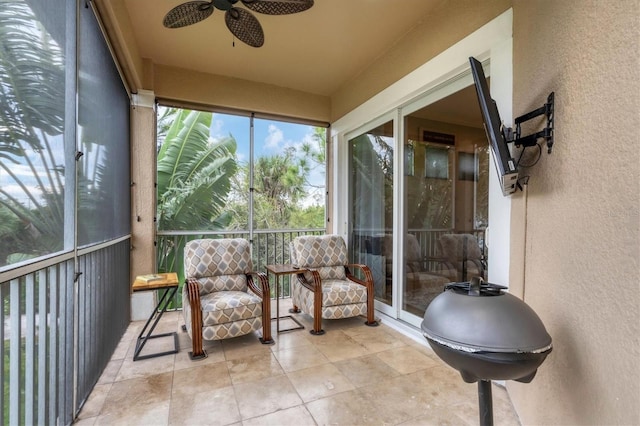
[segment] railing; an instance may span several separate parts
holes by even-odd
[[[185,282],[183,262],[184,249],[186,242],[196,239],[205,238],[244,238],[252,242],[252,260],[254,269],[258,271],[265,271],[265,265],[274,264],[290,263],[289,244],[295,237],[303,235],[320,235],[326,232],[324,228],[312,228],[308,229],[270,230],[253,231],[252,235],[247,231],[159,231],[157,235],[157,263],[159,272],[177,272],[180,283]],[[280,293],[280,298],[287,298],[291,296],[289,276],[281,278],[282,291]],[[181,291],[178,291],[172,304],[173,309],[182,307]],[[275,297],[275,278],[270,276],[270,283],[272,291],[271,298]]]
[[[391,263],[391,256],[394,250],[390,245],[391,229],[358,229],[353,231],[350,241],[350,253],[355,262],[367,264],[373,272],[374,286],[377,298],[384,299],[392,272]],[[413,235],[417,238],[420,249],[420,259],[424,260],[424,270],[438,272],[442,267],[442,255],[440,251],[439,240],[444,234],[461,233],[451,229],[409,229],[408,233]],[[487,249],[485,243],[485,230],[480,229],[471,231],[464,231],[464,233],[475,235],[485,260],[487,256]]]
[[[76,272],[74,253],[68,253],[4,274],[6,281],[0,282],[0,295],[4,312],[0,317],[0,334],[3,342],[0,351],[3,367],[0,371],[3,384],[3,393],[0,399],[0,416],[5,424],[69,425],[98,380],[130,321],[129,264],[130,245],[128,237],[116,242],[78,251]]]

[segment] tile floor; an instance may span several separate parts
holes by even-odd
[[[382,323],[379,327],[366,327],[363,318],[324,321],[325,336],[309,335],[313,319],[303,314],[296,315],[306,329],[276,334],[273,320],[275,345],[262,345],[254,335],[216,342],[205,342],[208,358],[192,362],[187,355],[191,344],[187,334],[181,331],[183,320],[180,312],[165,313],[155,332],[178,331],[180,353],[133,362],[134,343],[145,321],[132,322],[79,415],[76,425],[233,425],[238,426],[273,425],[475,425],[479,423],[477,385],[464,383],[458,372],[442,363],[425,342],[415,340]],[[495,425],[520,425],[505,389],[493,384],[493,414]],[[169,337],[149,340],[141,354],[170,349],[173,339]],[[281,320],[280,329],[294,326],[290,320]]]

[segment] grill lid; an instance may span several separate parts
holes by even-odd
[[[552,346],[551,338],[537,314],[522,300],[504,291],[505,287],[475,279],[470,282],[448,284],[444,292],[437,296],[426,309],[421,327],[425,337],[456,350],[468,352],[535,353],[550,351]]]

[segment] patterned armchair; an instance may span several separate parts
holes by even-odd
[[[484,256],[475,236],[470,234],[446,234],[440,237],[439,243],[444,263],[449,272],[449,279],[457,281],[468,281],[471,277],[478,276],[486,280],[486,272]]]
[[[314,327],[310,332],[315,335],[324,334],[322,327],[322,319],[338,319],[366,315],[366,325],[373,326],[379,325],[374,318],[374,307],[373,278],[370,270],[366,265],[358,264],[348,264],[348,258],[346,245],[342,237],[335,235],[325,235],[321,236],[301,236],[294,239],[290,245],[291,259],[292,263],[305,271],[296,275],[298,279],[293,281],[292,297],[293,301],[293,307],[292,312],[304,312],[314,318]],[[351,270],[358,268],[362,273],[365,279],[360,279],[351,274]]]
[[[202,345],[203,340],[219,340],[248,334],[262,328],[262,343],[274,343],[271,337],[270,302],[270,292],[267,278],[264,273],[252,272],[252,265],[249,241],[239,239],[201,239],[187,242],[184,252],[184,265],[186,281],[183,291],[183,312],[186,330],[192,339],[193,351],[189,354],[192,359],[207,357]]]

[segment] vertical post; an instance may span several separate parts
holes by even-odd
[[[492,392],[492,384],[490,380],[479,380],[478,383],[479,410],[480,426],[493,426]]]

